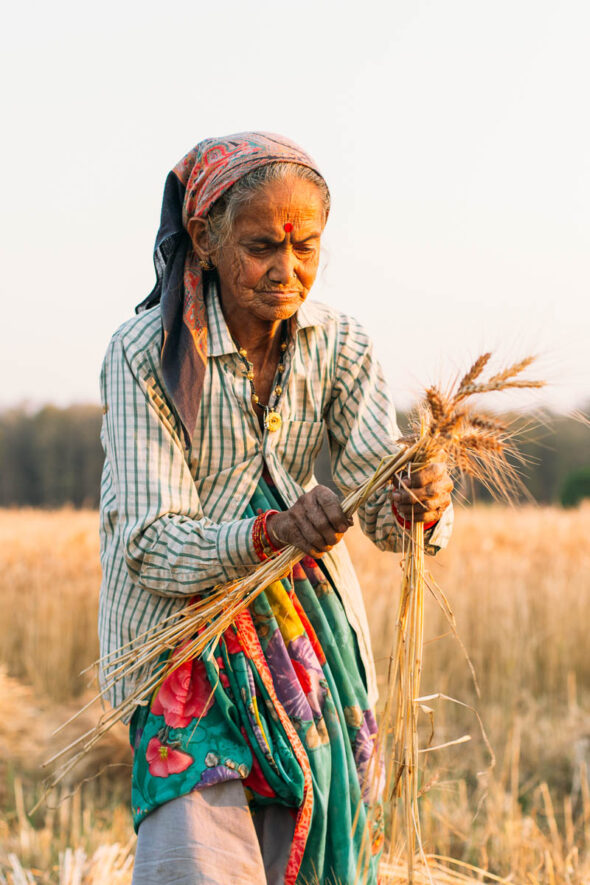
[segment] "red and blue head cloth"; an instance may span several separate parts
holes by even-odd
[[[154,259],[157,280],[154,289],[137,308],[137,312],[150,308],[160,303],[163,329],[163,341],[161,355],[163,377],[167,392],[183,424],[187,443],[191,441],[194,433],[203,387],[207,357],[207,327],[203,271],[200,266],[187,231],[188,220],[193,217],[205,217],[215,202],[238,180],[256,168],[277,162],[290,162],[308,167],[320,174],[313,159],[294,143],[282,136],[259,132],[244,132],[220,138],[211,138],[198,143],[168,174],[164,190],[160,225],[155,242]]]

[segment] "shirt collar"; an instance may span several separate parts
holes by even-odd
[[[237,352],[235,344],[228,329],[222,309],[217,286],[210,285],[206,299],[207,313],[208,339],[207,351],[209,356],[214,357]],[[321,324],[322,308],[319,303],[305,301],[295,315],[295,332],[307,328]]]
[[[213,284],[209,286],[206,300],[207,312],[208,339],[207,346],[208,355],[214,357],[236,352],[236,347],[228,328],[222,311],[220,299],[218,293],[217,286]]]
[[[320,325],[324,316],[324,311],[320,303],[306,300],[298,310],[296,316],[296,331],[309,327]]]

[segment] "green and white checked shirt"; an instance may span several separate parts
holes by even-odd
[[[294,334],[285,355],[279,411],[283,422],[279,432],[262,432],[251,404],[251,388],[224,319],[217,293],[211,289],[207,301],[208,325],[208,361],[197,427],[191,446],[186,447],[178,416],[165,394],[160,365],[162,330],[159,306],[134,317],[118,329],[109,344],[100,377],[104,416],[101,437],[106,456],[101,487],[101,560],[103,575],[100,598],[99,629],[102,656],[127,643],[159,621],[182,608],[188,598],[219,583],[241,576],[258,562],[251,536],[253,520],[240,518],[255,489],[265,462],[287,506],[316,484],[313,468],[326,429],[329,437],[334,480],[344,493],[354,489],[371,475],[383,456],[395,451],[398,432],[387,388],[368,336],[355,320],[316,302],[304,303],[295,317]],[[377,695],[367,622],[361,591],[343,541],[322,559],[333,578],[358,641],[372,703]],[[401,538],[386,488],[376,492],[358,512],[362,529],[381,549],[395,549]],[[452,520],[450,511],[436,526],[429,542],[434,547],[445,546]],[[117,704],[147,675],[144,671],[118,685],[111,693],[111,703]]]

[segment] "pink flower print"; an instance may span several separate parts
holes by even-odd
[[[312,685],[311,680],[304,666],[298,661],[294,659],[291,659],[291,663],[294,669],[300,684],[305,694],[308,695],[312,692]]]
[[[219,673],[219,681],[223,688],[227,689],[230,685],[229,679],[225,671],[224,662],[223,657],[219,656],[215,659],[217,664]]]
[[[223,636],[228,654],[242,653],[242,649],[234,627],[230,626],[224,631]]]
[[[208,679],[205,665],[201,660],[193,659],[182,664],[172,671],[165,679],[152,703],[151,710],[156,715],[163,715],[166,723],[169,727],[176,728],[186,727],[193,718],[199,718],[207,714],[213,702],[212,689]],[[173,659],[183,649],[181,645],[178,650],[174,652]]]
[[[291,657],[291,662],[315,719],[320,717],[324,708],[327,691],[327,686],[323,672],[315,654],[315,650],[307,636],[302,636],[292,641],[289,647],[289,653]]]
[[[149,742],[146,751],[146,757],[149,767],[149,771],[152,776],[165,778],[172,774],[180,773],[186,770],[194,761],[192,756],[188,754],[162,743],[157,737],[153,737]]]

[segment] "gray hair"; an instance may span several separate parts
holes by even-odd
[[[216,251],[224,245],[230,237],[235,220],[241,209],[252,199],[253,195],[269,183],[282,181],[292,176],[315,184],[321,193],[325,221],[328,216],[330,208],[330,193],[326,182],[319,174],[309,167],[294,163],[281,161],[258,167],[241,178],[213,204],[207,216],[210,245],[212,251]]]

